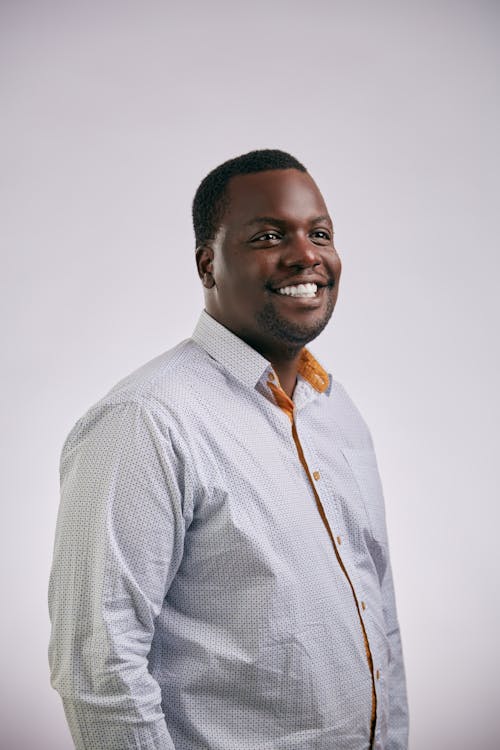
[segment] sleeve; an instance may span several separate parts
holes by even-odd
[[[398,619],[386,521],[386,517],[384,495],[377,466],[378,483],[380,487],[381,515],[383,519],[384,537],[387,549],[385,570],[381,582],[381,593],[386,635],[389,646],[389,659],[387,680],[388,688],[388,718],[386,750],[407,750],[408,746],[409,720],[405,671],[400,631]],[[372,436],[367,426],[368,443],[375,456],[375,451]]]
[[[408,750],[408,736],[409,722],[404,664],[400,632],[398,623],[392,573],[390,561],[388,560],[384,577],[381,584],[384,616],[386,625],[386,634],[389,644],[390,658],[388,668],[388,689],[389,693],[387,750]]]
[[[384,571],[380,581],[383,615],[385,626],[385,633],[389,646],[389,659],[387,680],[388,698],[387,741],[383,750],[408,750],[409,717],[407,699],[405,672],[400,631],[398,621],[387,531],[384,495],[380,478],[372,435],[368,426],[354,403],[342,385],[335,380],[335,388],[348,407],[349,418],[347,422],[352,442],[358,444],[363,452],[369,451],[372,455],[374,463],[370,471],[370,479],[366,480],[366,476],[357,472],[357,479],[363,489],[366,498],[373,497],[369,504],[368,513],[374,502],[374,527],[378,528],[380,538],[386,551],[384,558]],[[362,440],[358,440],[361,434]]]
[[[165,415],[158,416],[139,402],[98,406],[77,424],[65,443],[61,458],[61,496],[49,590],[49,609],[52,626],[49,653],[52,685],[60,694],[76,750],[174,750],[162,711],[160,687],[148,670],[148,656],[154,631],[154,623],[182,557],[188,498],[179,474],[178,451],[173,449],[165,423]]]

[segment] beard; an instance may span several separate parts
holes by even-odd
[[[260,328],[288,349],[292,357],[300,349],[318,336],[324,329],[332,316],[335,305],[335,297],[331,289],[323,315],[312,323],[306,324],[297,323],[281,316],[272,301],[267,302],[265,306],[256,315],[256,320]]]

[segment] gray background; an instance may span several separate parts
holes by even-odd
[[[500,604],[498,578],[498,320],[499,278],[498,215],[498,74],[499,2],[443,2],[228,2],[4,2],[0,3],[1,106],[2,380],[2,599],[1,736],[5,749],[61,750],[72,747],[59,698],[49,685],[46,650],[49,633],[46,592],[58,502],[58,459],[63,440],[76,419],[122,376],[190,334],[203,303],[195,271],[190,213],[192,195],[205,173],[223,160],[253,148],[282,147],[306,163],[324,194],[336,224],[337,243],[344,265],[340,299],[331,325],[311,347],[355,399],[373,431],[384,485],[411,705],[413,750],[492,750],[500,745],[498,630]]]

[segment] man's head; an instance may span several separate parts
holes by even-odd
[[[302,164],[285,152],[273,150],[251,152],[224,163],[211,172],[200,184],[193,203],[193,217],[197,246],[197,267],[205,292],[205,305],[208,313],[270,360],[275,356],[292,356],[322,331],[330,318],[336,302],[341,265],[333,243],[333,226],[321,194]]]

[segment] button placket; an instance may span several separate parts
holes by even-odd
[[[314,481],[314,490],[318,495],[331,530],[332,530],[334,544],[340,546],[344,537],[342,533],[336,534],[336,530],[344,531],[341,527],[339,530],[339,523],[333,502],[325,502],[324,498],[328,497],[330,490],[328,483],[324,483],[324,475],[319,469],[315,469],[310,475]],[[308,466],[318,465],[316,459],[309,461],[308,455],[314,455],[314,450],[310,448],[308,442],[302,438],[298,431],[297,417],[300,412],[295,411],[295,428],[300,441],[305,461]],[[347,547],[342,551],[347,552]]]

